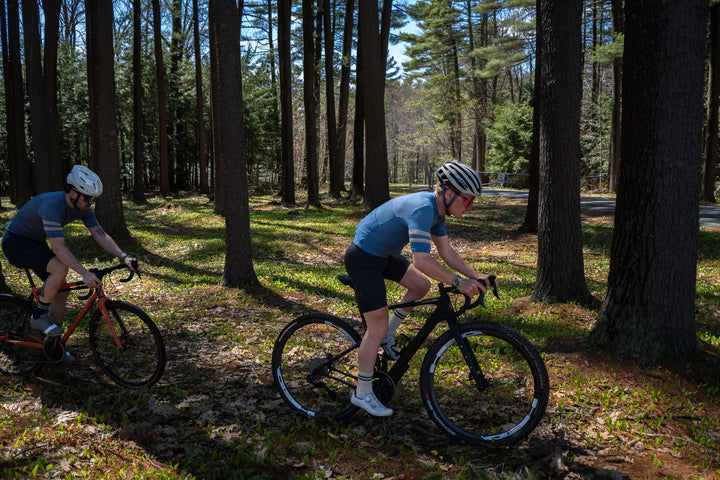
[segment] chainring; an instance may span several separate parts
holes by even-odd
[[[378,370],[375,370],[373,377],[373,392],[380,402],[386,405],[393,399],[396,388],[396,384],[387,372]]]

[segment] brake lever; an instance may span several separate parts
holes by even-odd
[[[140,279],[141,277],[140,272],[138,268],[139,266],[139,262],[135,259],[131,259],[131,263],[133,270],[129,270],[130,273],[128,277],[121,279],[120,278],[120,282],[128,282],[133,278],[136,273]]]

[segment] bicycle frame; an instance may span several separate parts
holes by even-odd
[[[475,381],[480,391],[485,390],[489,384],[484,376],[475,356],[467,342],[460,332],[458,325],[457,318],[478,304],[483,304],[483,294],[472,305],[466,297],[466,303],[457,312],[453,307],[448,292],[454,289],[446,288],[443,284],[439,284],[440,296],[408,302],[389,305],[389,310],[407,307],[415,307],[423,305],[436,305],[435,309],[418,332],[403,349],[393,366],[388,370],[384,358],[381,367],[389,375],[393,382],[397,384],[406,372],[412,359],[439,323],[445,320],[470,370],[471,376]],[[350,351],[359,347],[358,343],[318,366],[318,368],[326,367]],[[339,280],[348,286],[352,286],[348,276],[339,276]],[[361,317],[365,326],[366,323],[361,311]]]
[[[86,302],[66,331],[60,338],[60,342],[64,345],[76,329],[82,320],[86,315],[97,299],[98,306],[105,320],[117,346],[120,350],[124,349],[111,321],[105,304],[107,300],[103,290],[102,284],[98,288],[94,289],[86,296],[80,298]],[[29,307],[33,301],[38,302],[43,288],[36,285],[29,270],[24,269],[30,284],[31,293],[26,300]],[[31,342],[7,338],[3,338],[4,342],[31,348],[44,349],[44,343],[39,337],[37,342]],[[59,292],[66,292],[88,288],[82,281],[76,281],[61,285]]]
[[[412,359],[430,335],[441,322],[447,321],[448,326],[461,350],[473,376],[480,388],[486,388],[487,382],[481,372],[476,359],[459,330],[457,319],[464,311],[456,312],[452,306],[449,295],[444,291],[444,287],[440,285],[441,295],[437,297],[429,298],[416,301],[390,305],[389,310],[406,307],[414,307],[424,305],[437,305],[435,309],[418,332],[403,349],[399,357],[387,372],[394,382],[398,383],[407,370]]]

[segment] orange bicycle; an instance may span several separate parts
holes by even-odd
[[[25,270],[32,291],[27,298],[13,294],[0,294],[0,373],[17,376],[26,376],[39,371],[46,363],[61,363],[65,355],[65,344],[96,302],[98,306],[92,315],[89,326],[89,338],[92,351],[99,366],[115,383],[127,388],[151,387],[162,377],[166,363],[166,351],[160,331],[147,314],[140,308],[127,302],[112,300],[106,296],[101,285],[80,298],[85,304],[65,333],[59,336],[45,337],[30,326],[29,320],[42,289],[36,286],[29,268]],[[123,262],[103,269],[91,269],[100,280],[111,272],[127,268]],[[81,281],[63,284],[60,291],[71,291],[89,288]],[[119,281],[128,283],[136,273],[131,271],[129,276]],[[137,270],[137,262],[132,266]]]

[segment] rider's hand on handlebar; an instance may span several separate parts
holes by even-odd
[[[87,274],[83,275],[83,282],[90,288],[97,288],[101,286],[101,282],[100,280],[95,273],[88,271]]]
[[[131,257],[127,254],[123,259],[123,263],[126,265],[129,270],[133,272],[137,272],[138,263],[136,259]]]
[[[459,292],[471,298],[474,298],[481,293],[485,293],[487,290],[487,276],[485,279],[485,284],[477,280],[463,278],[460,284],[457,288]]]

